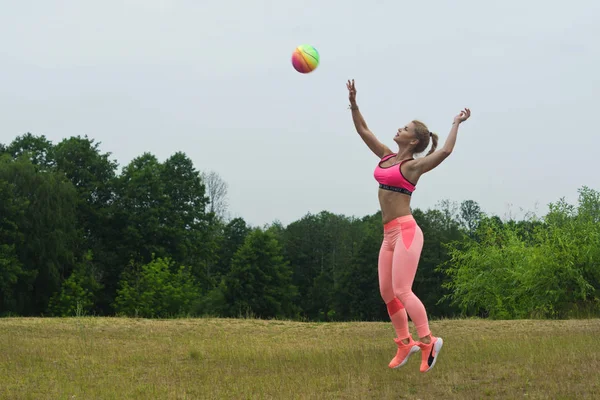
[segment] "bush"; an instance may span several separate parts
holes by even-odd
[[[193,278],[190,267],[181,266],[177,267],[169,258],[158,258],[143,266],[137,271],[130,271],[126,273],[121,281],[114,304],[115,312],[122,315],[149,318],[155,317],[164,318],[188,315],[199,296],[199,290]]]
[[[492,318],[526,318],[530,317],[557,318],[576,316],[582,313],[600,315],[599,269],[600,263],[600,194],[587,188],[580,190],[579,206],[575,207],[562,200],[550,205],[550,209],[542,224],[536,224],[531,235],[524,235],[521,229],[525,224],[504,223],[493,218],[487,218],[482,221],[474,237],[459,245],[451,245],[449,267],[445,270],[452,280],[445,285],[452,291],[447,297],[466,314],[488,316]]]

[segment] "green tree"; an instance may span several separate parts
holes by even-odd
[[[292,267],[293,271],[293,284],[299,288],[299,304],[305,316],[310,319],[318,319],[331,314],[336,297],[335,292],[338,285],[338,277],[344,274],[357,250],[362,234],[360,223],[349,218],[324,211],[316,215],[308,214],[299,220],[288,225],[283,234],[284,255]]]
[[[89,314],[93,312],[97,301],[98,296],[103,287],[98,281],[97,273],[92,262],[92,256],[90,251],[83,261],[78,264],[75,269],[67,279],[63,281],[60,291],[55,293],[50,300],[49,309],[54,316],[75,316],[85,314]]]
[[[180,266],[168,258],[157,258],[139,268],[135,267],[127,270],[123,275],[114,306],[116,313],[129,316],[149,318],[155,317],[164,318],[188,315],[192,309],[193,304],[198,300],[199,292],[189,267]]]
[[[470,234],[475,231],[480,221],[483,216],[483,213],[478,203],[472,200],[466,200],[461,202],[460,209],[460,222],[463,228]]]
[[[378,259],[383,237],[383,230],[381,224],[381,215],[378,213],[373,216],[368,216],[356,223],[360,225],[362,234],[356,246],[356,250],[351,261],[342,269],[334,295],[335,311],[334,318],[341,320],[370,320],[389,321],[386,306],[380,295],[378,272]]]
[[[160,177],[162,182],[163,200],[157,211],[160,216],[159,227],[160,234],[167,254],[179,263],[191,266],[193,273],[204,287],[218,259],[218,250],[220,239],[220,225],[218,219],[212,214],[207,212],[208,198],[201,173],[195,168],[192,161],[182,152],[176,152],[165,161],[160,167]]]
[[[115,216],[115,226],[121,239],[116,249],[119,253],[121,262],[126,263],[128,259],[141,263],[150,262],[153,253],[159,258],[168,256],[165,246],[164,232],[160,230],[168,224],[168,217],[166,210],[169,200],[165,194],[164,183],[161,177],[161,165],[155,156],[145,152],[143,155],[135,158],[123,170],[116,183]]]
[[[7,313],[17,313],[19,310],[16,290],[19,283],[23,286],[32,285],[36,271],[25,271],[17,255],[17,249],[23,247],[24,237],[19,228],[18,223],[24,218],[28,205],[28,201],[15,193],[15,185],[5,180],[0,178],[0,315]],[[0,170],[4,170],[10,161],[9,156],[0,154]]]
[[[177,153],[161,164],[153,154],[145,153],[126,166],[117,181],[115,220],[121,239],[117,248],[122,261],[132,260],[143,263],[150,262],[153,253],[158,257],[171,257],[176,262],[190,266],[195,276],[199,278],[206,275],[210,265],[215,265],[216,239],[211,230],[211,216],[205,213],[207,198],[204,194],[204,187],[199,174],[194,168],[190,160],[182,153]]]
[[[99,278],[106,289],[95,303],[97,313],[106,314],[110,312],[109,305],[113,301],[119,277],[121,263],[114,250],[120,243],[120,233],[115,229],[114,214],[114,187],[116,176],[117,163],[110,159],[111,153],[101,153],[98,143],[87,137],[76,136],[63,140],[54,147],[53,153],[57,169],[69,179],[78,192],[77,215],[78,226],[81,230],[83,239],[81,253],[91,252],[93,261],[88,259],[80,261],[94,264],[93,269],[98,271]]]
[[[51,169],[55,164],[53,156],[53,144],[44,135],[36,136],[28,132],[24,135],[18,136],[10,143],[6,149],[7,152],[15,159],[23,156],[29,159],[32,164],[36,165],[38,169],[45,170]]]
[[[297,292],[291,281],[292,272],[290,267],[281,254],[281,247],[272,233],[265,232],[257,228],[248,234],[243,244],[233,257],[231,271],[224,277],[224,299],[228,307],[228,316],[236,316],[250,314],[261,318],[284,317],[293,317],[296,311],[294,304]]]
[[[52,171],[39,170],[26,154],[14,160],[3,156],[0,165],[0,179],[12,187],[12,196],[18,204],[26,204],[24,211],[16,214],[17,218],[13,221],[23,239],[13,243],[6,243],[15,245],[14,251],[26,276],[30,277],[35,276],[33,283],[28,279],[17,282],[13,289],[17,313],[23,315],[34,315],[46,312],[49,299],[60,287],[62,280],[69,276],[76,262],[77,251],[80,247],[80,234],[77,229],[76,212],[77,194],[72,184],[58,174]]]
[[[214,272],[217,280],[226,275],[231,270],[231,263],[234,255],[243,244],[251,229],[247,224],[243,218],[239,217],[231,220],[224,226],[223,233],[223,241],[220,247],[217,268]]]

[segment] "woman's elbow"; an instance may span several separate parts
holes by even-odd
[[[443,148],[439,150],[441,151],[441,152],[445,159],[447,157],[452,153],[452,149],[444,148]]]

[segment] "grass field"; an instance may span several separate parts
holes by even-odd
[[[434,369],[426,374],[419,373],[420,353],[400,369],[391,370],[386,366],[395,353],[392,325],[385,323],[308,323],[243,319],[193,319],[157,320],[104,318],[40,319],[0,318],[0,399],[309,399],[585,399],[600,399],[600,320],[526,321],[447,320],[431,322],[433,333],[444,337],[444,346]]]

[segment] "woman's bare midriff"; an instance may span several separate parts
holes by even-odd
[[[378,194],[382,215],[383,225],[399,217],[411,214],[410,203],[410,196],[405,194],[391,191],[380,188]]]

